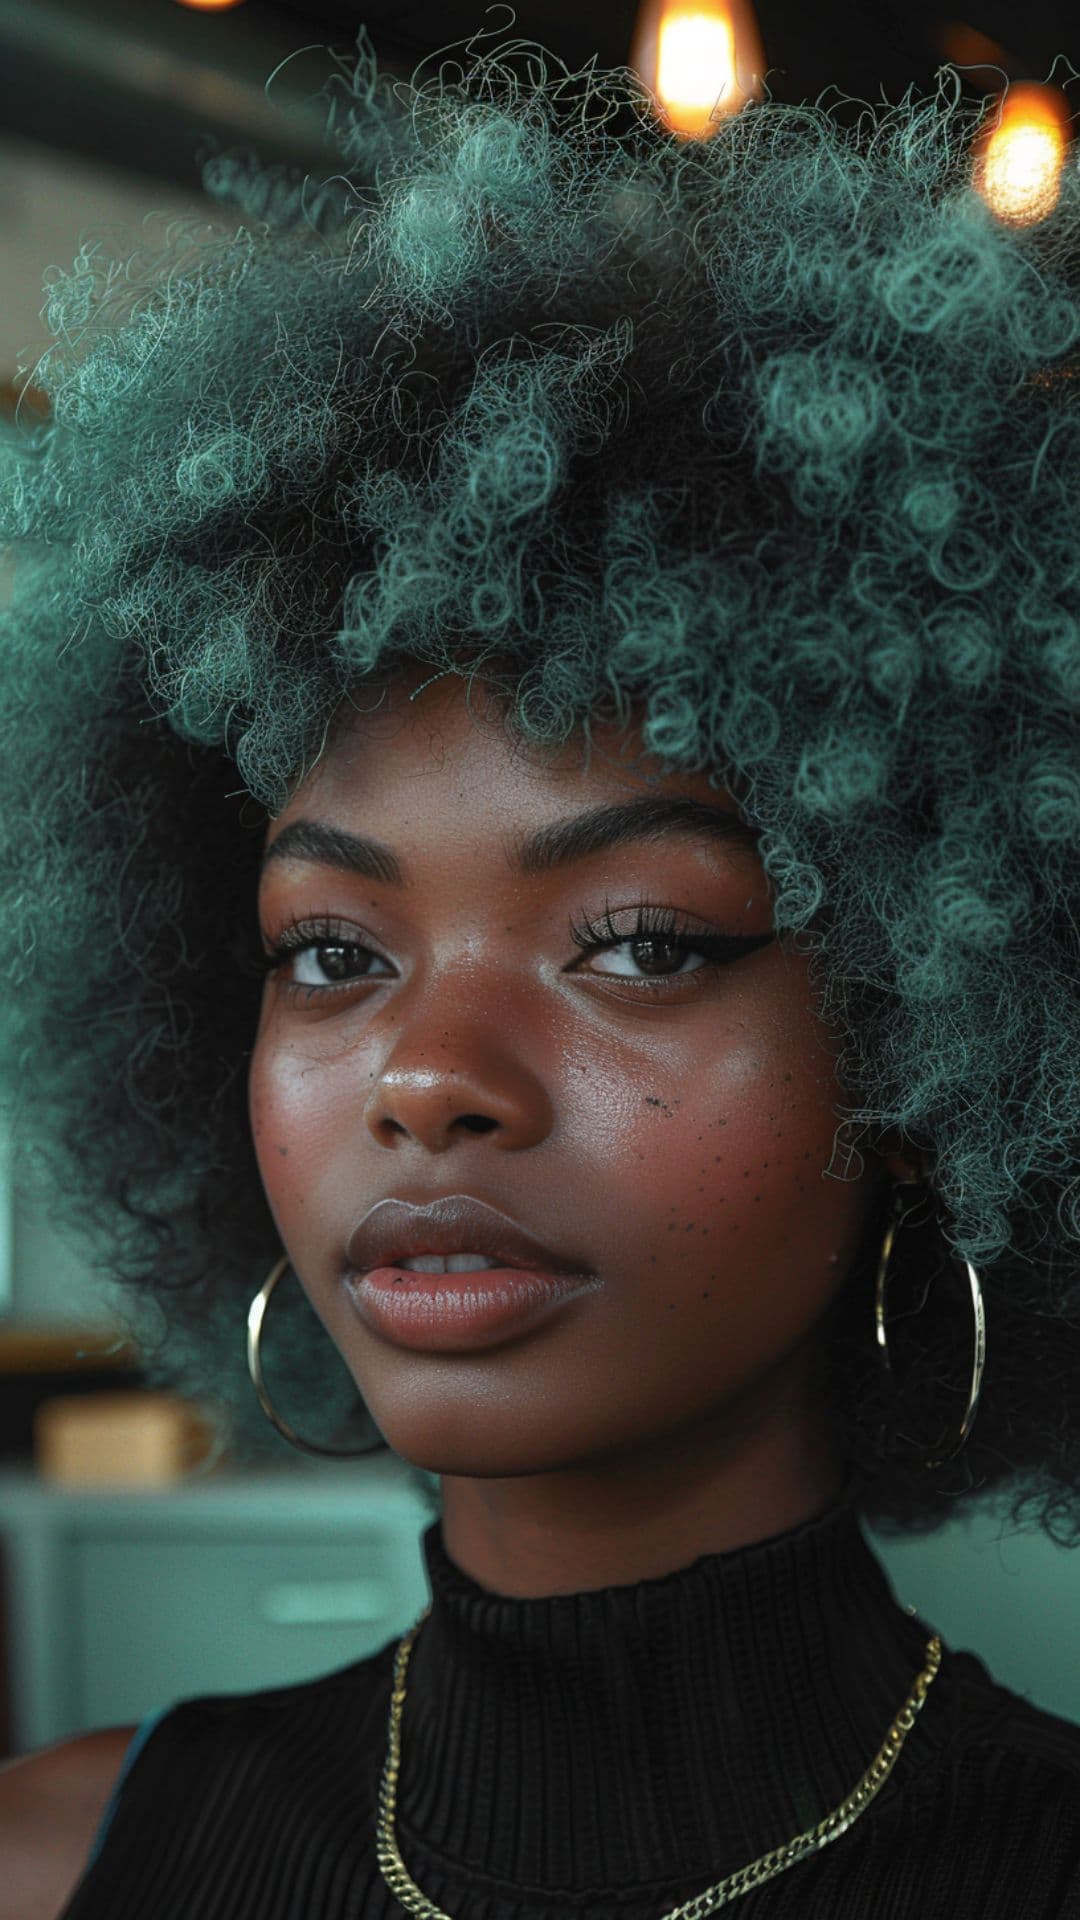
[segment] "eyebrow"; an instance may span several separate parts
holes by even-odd
[[[533,877],[631,842],[658,842],[679,837],[755,847],[760,832],[732,811],[687,797],[643,796],[628,802],[596,807],[550,823],[524,836],[511,836],[506,849],[511,872]],[[299,818],[287,824],[264,852],[260,872],[279,860],[294,860],[331,867],[395,887],[407,885],[406,869],[385,843],[355,834],[330,822]]]

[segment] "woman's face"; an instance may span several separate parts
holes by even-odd
[[[709,965],[700,950],[629,940],[641,904],[675,910],[680,934],[769,936],[771,898],[751,833],[669,832],[522,872],[517,856],[530,835],[581,813],[650,796],[701,801],[714,821],[737,822],[735,800],[701,774],[660,774],[637,729],[595,725],[589,763],[580,738],[553,752],[512,746],[493,707],[455,675],[426,685],[417,671],[394,682],[378,710],[350,714],[316,769],[268,828],[267,851],[301,819],[384,844],[402,871],[401,885],[292,853],[264,865],[259,920],[268,950],[298,923],[328,920],[267,979],[250,1073],[250,1116],[261,1175],[284,1249],[388,1444],[407,1461],[441,1475],[447,1550],[477,1579],[506,1594],[570,1590],[650,1576],[795,1524],[827,1502],[841,1480],[813,1383],[814,1329],[843,1277],[885,1177],[882,1160],[868,1154],[857,1177],[826,1177],[839,1118],[835,1043],[818,1018],[805,960],[775,937]],[[599,1283],[526,1330],[477,1349],[416,1351],[362,1319],[348,1277],[347,1243],[365,1212],[391,1196],[417,1203],[448,1194],[475,1195],[554,1247],[574,1251]],[[608,912],[621,944],[583,953],[568,929]]]

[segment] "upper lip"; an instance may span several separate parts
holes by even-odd
[[[546,1245],[500,1210],[470,1195],[452,1194],[433,1198],[424,1204],[415,1204],[396,1197],[383,1199],[371,1207],[348,1239],[347,1256],[352,1269],[362,1272],[418,1255],[474,1252],[507,1266],[568,1274],[583,1274],[587,1269],[579,1257]]]

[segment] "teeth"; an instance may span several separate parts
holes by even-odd
[[[400,1267],[411,1270],[427,1272],[464,1272],[494,1268],[498,1263],[477,1254],[461,1253],[445,1257],[433,1255],[408,1257],[395,1263]]]

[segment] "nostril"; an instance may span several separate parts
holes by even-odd
[[[473,1132],[486,1132],[498,1124],[490,1116],[464,1115],[461,1122]]]

